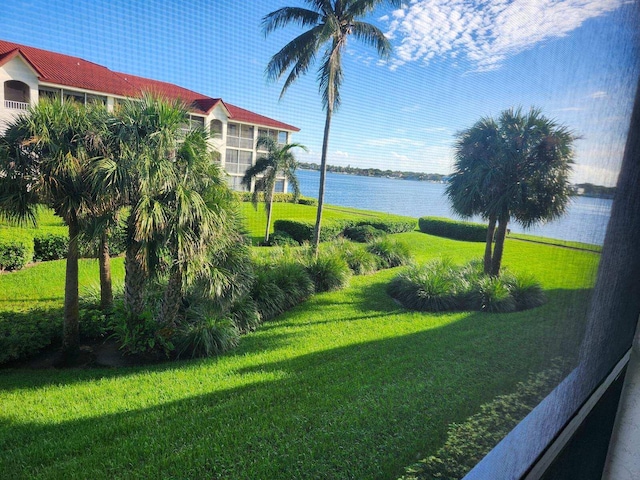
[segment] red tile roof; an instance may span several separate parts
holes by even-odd
[[[79,58],[0,40],[0,67],[19,54],[37,72],[40,81],[57,85],[73,87],[120,96],[135,97],[146,91],[159,94],[172,99],[179,99],[190,105],[192,113],[207,114],[218,104],[226,108],[233,120],[299,132],[298,128],[226,103],[219,98],[212,98],[170,83],[164,82],[112,71],[105,67]]]

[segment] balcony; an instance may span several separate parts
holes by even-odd
[[[28,102],[22,102],[10,100],[5,100],[4,102],[5,108],[19,110],[28,110],[28,109],[30,105]]]

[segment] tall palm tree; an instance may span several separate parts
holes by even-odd
[[[300,148],[307,151],[306,146],[296,143],[291,143],[280,145],[270,136],[260,136],[257,141],[257,149],[264,148],[267,152],[266,156],[260,157],[246,172],[241,182],[250,189],[252,181],[255,181],[252,199],[253,204],[256,209],[260,192],[264,193],[265,209],[267,216],[267,221],[264,242],[268,244],[272,213],[272,205],[277,177],[280,173],[290,182],[296,202],[300,194],[299,184],[295,171],[298,166],[292,151],[293,148]]]
[[[490,198],[496,193],[495,186],[497,182],[493,180],[498,173],[496,152],[500,150],[500,138],[499,127],[495,120],[490,118],[482,118],[473,127],[458,134],[458,140],[456,146],[456,160],[447,190],[454,211],[464,217],[479,215],[488,221],[484,259],[484,270],[488,275],[491,271],[492,253],[492,246],[497,220],[496,212],[486,210],[486,206],[491,203]]]
[[[94,123],[96,116],[92,114],[93,110],[105,108],[97,105],[86,106],[70,102],[50,101],[42,100],[38,105],[31,107],[27,114],[19,117],[10,123],[3,137],[0,158],[0,213],[5,217],[18,221],[35,223],[35,210],[38,204],[44,204],[52,208],[68,227],[69,245],[66,263],[64,309],[63,352],[66,360],[72,360],[78,349],[79,342],[78,239],[82,217],[93,214],[95,210],[89,173],[89,166],[102,141],[100,133],[101,128]]]
[[[569,176],[573,159],[573,143],[576,138],[567,128],[544,116],[539,109],[531,108],[527,114],[519,108],[504,111],[497,120],[486,118],[479,121],[472,127],[457,134],[456,157],[453,174],[447,189],[447,194],[455,211],[464,217],[478,214],[489,221],[485,252],[485,272],[494,276],[499,276],[508,222],[513,219],[527,228],[537,223],[558,218],[566,211],[570,193]],[[495,246],[491,245],[495,235]]]
[[[263,18],[262,26],[265,36],[278,29],[293,24],[310,28],[287,44],[271,58],[266,68],[266,76],[274,82],[289,71],[281,92],[281,98],[294,81],[306,73],[315,60],[317,54],[323,49],[323,58],[318,73],[319,89],[322,96],[322,103],[326,114],[321,158],[320,181],[316,222],[314,234],[314,245],[316,252],[319,244],[323,208],[328,147],[331,119],[334,112],[340,105],[340,89],[343,80],[342,55],[350,35],[374,47],[382,58],[388,58],[392,47],[380,29],[359,19],[371,12],[385,0],[305,0],[311,8],[284,7],[270,13]],[[400,4],[400,0],[389,0],[393,4]]]

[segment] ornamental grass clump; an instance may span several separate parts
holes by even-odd
[[[546,302],[546,296],[541,286],[532,275],[515,275],[508,273],[501,277],[508,287],[516,303],[518,310],[526,310],[540,306]]]
[[[332,250],[320,251],[316,258],[312,254],[307,260],[306,269],[314,284],[316,293],[337,290],[345,287],[348,283],[351,276],[351,270],[346,261],[340,253]]]
[[[456,266],[450,260],[438,259],[421,266],[411,267],[395,277],[387,287],[387,292],[406,308],[421,311],[439,312],[448,311],[474,310],[492,313],[506,313],[533,308],[542,305],[545,301],[545,295],[539,283],[533,277],[506,272],[500,277],[493,277],[483,273],[482,261],[476,260],[462,266]]]
[[[254,280],[250,294],[256,305],[261,317],[264,321],[269,320],[281,313],[285,310],[286,300],[286,293],[275,283],[273,271],[270,269],[256,269]]]
[[[177,339],[176,344],[177,356],[204,357],[209,357],[221,354],[237,346],[239,342],[240,333],[233,319],[229,317],[216,318],[216,317],[201,318],[193,323],[184,323],[176,334]]]
[[[285,310],[295,306],[309,298],[314,292],[314,283],[304,266],[300,263],[292,261],[283,261],[273,268],[272,275],[273,281],[285,294],[283,306]]]
[[[381,268],[391,268],[411,263],[411,255],[409,247],[405,244],[397,240],[385,237],[373,241],[367,245],[367,250],[375,255],[379,258],[379,263]]]
[[[388,286],[388,293],[408,309],[437,312],[459,310],[463,308],[464,304],[466,289],[460,279],[459,274],[449,260],[435,260],[423,266],[417,266],[411,267],[394,278]]]

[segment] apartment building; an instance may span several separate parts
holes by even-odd
[[[292,134],[300,130],[296,127],[250,111],[224,101],[220,98],[213,98],[169,83],[113,71],[104,66],[79,58],[0,40],[0,130],[13,118],[43,97],[57,98],[85,103],[93,101],[102,102],[111,110],[124,99],[140,97],[146,91],[171,99],[179,99],[189,105],[191,125],[201,126],[210,131],[212,147],[219,152],[222,166],[227,173],[229,185],[235,190],[242,190],[241,180],[246,170],[259,158],[260,152],[256,150],[257,137],[261,135],[270,135],[280,143],[288,143]],[[276,191],[286,191],[286,184],[284,178],[276,184]]]

